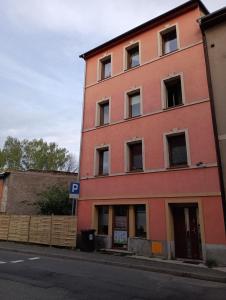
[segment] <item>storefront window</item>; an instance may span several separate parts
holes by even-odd
[[[98,206],[98,234],[102,234],[107,235],[108,233],[108,221],[109,211],[108,206]]]
[[[145,205],[135,205],[135,231],[136,237],[141,237],[146,238],[146,210]]]

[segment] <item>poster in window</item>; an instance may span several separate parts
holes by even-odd
[[[114,242],[115,244],[119,244],[124,245],[122,244],[127,244],[127,231],[125,231],[115,230],[114,233]]]

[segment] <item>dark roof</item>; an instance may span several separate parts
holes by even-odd
[[[226,22],[226,6],[208,15],[201,18],[200,21],[200,25],[202,29],[205,29],[213,26],[222,22]]]
[[[209,14],[209,12],[203,3],[199,0],[191,0],[167,12],[136,27],[100,45],[84,53],[79,56],[81,58],[86,59],[110,47],[119,43],[126,39],[144,31],[158,24],[171,18],[181,14],[184,12],[199,6],[205,14]]]
[[[12,169],[0,173],[0,178],[2,178],[6,177],[12,173],[43,173],[48,174],[61,175],[65,175],[76,176],[79,174],[76,172],[68,172],[64,171],[48,170],[41,170],[31,169],[23,171],[24,170],[10,170]]]

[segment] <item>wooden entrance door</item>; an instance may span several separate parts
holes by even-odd
[[[124,205],[117,205],[119,206],[114,206],[113,213],[113,247],[116,248],[127,249],[128,239],[128,206]]]
[[[180,206],[172,206],[174,229],[175,255],[175,257],[180,258],[201,259],[201,242],[199,229],[197,215],[197,209],[198,209],[196,205]]]

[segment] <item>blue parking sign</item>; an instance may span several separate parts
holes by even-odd
[[[71,182],[70,184],[69,195],[70,193],[70,198],[77,198],[79,197],[80,187],[80,183],[78,182]]]

